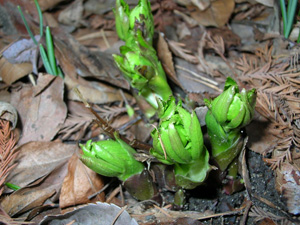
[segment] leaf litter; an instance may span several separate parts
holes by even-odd
[[[151,129],[143,115],[143,108],[114,64],[110,51],[117,53],[113,46],[117,36],[113,24],[114,20],[111,10],[114,0],[101,3],[91,0],[77,1],[78,5],[64,4],[59,1],[40,1],[42,9],[47,11],[55,19],[60,18],[59,28],[53,29],[56,57],[58,62],[65,74],[65,80],[39,72],[41,67],[36,58],[34,46],[27,45],[30,41],[24,28],[16,18],[20,18],[15,9],[17,3],[0,1],[0,9],[11,12],[8,19],[11,23],[3,24],[6,29],[1,29],[1,46],[5,46],[0,61],[0,74],[2,81],[10,88],[0,85],[0,91],[8,90],[11,105],[18,111],[18,123],[15,114],[11,117],[1,117],[1,134],[9,138],[1,146],[1,160],[6,153],[1,183],[7,182],[20,186],[19,190],[13,191],[5,187],[1,201],[2,211],[7,213],[0,216],[0,221],[12,224],[17,223],[16,218],[36,219],[36,213],[57,213],[35,222],[42,224],[51,224],[58,220],[70,223],[83,219],[82,211],[90,212],[110,210],[106,225],[125,213],[129,222],[133,222],[125,210],[105,203],[85,204],[98,201],[104,201],[107,196],[122,207],[124,202],[129,206],[126,210],[141,224],[157,224],[159,220],[164,224],[195,224],[206,223],[211,220],[213,224],[228,223],[287,223],[298,222],[299,206],[300,112],[299,101],[299,50],[297,46],[289,47],[288,42],[279,35],[279,15],[277,6],[270,1],[189,1],[155,0],[151,1],[157,31],[164,32],[159,35],[157,51],[168,77],[174,84],[176,92],[188,96],[196,102],[191,103],[184,101],[187,107],[203,107],[203,98],[212,98],[218,94],[227,75],[238,78],[239,85],[249,88],[256,88],[258,96],[255,119],[247,129],[249,140],[247,156],[241,163],[248,168],[249,178],[243,177],[251,187],[251,194],[244,191],[228,196],[207,184],[189,193],[190,199],[185,212],[170,211],[167,204],[172,202],[172,193],[164,192],[165,204],[160,207],[151,202],[137,202],[113,183],[91,201],[87,197],[101,190],[109,181],[85,167],[78,158],[78,143],[92,138],[96,140],[106,138],[105,134],[113,134],[108,128],[121,131],[128,142],[137,139],[148,143]],[[29,12],[26,16],[30,25],[36,31],[38,18],[32,2],[17,2]],[[74,88],[78,89],[84,98],[105,122],[104,131],[100,129],[96,118],[74,92]],[[135,108],[135,118],[128,118],[119,89],[123,89],[127,100]],[[137,157],[146,158],[143,150],[149,147],[136,142],[140,151]],[[9,30],[17,30],[19,40],[14,39],[5,32]],[[63,210],[68,210],[71,214],[55,215]],[[73,210],[73,206],[82,206],[77,210]],[[98,35],[83,36],[92,32]],[[100,220],[98,216],[88,221]],[[269,22],[271,18],[275,19],[273,25]],[[73,17],[75,12],[81,12]]]

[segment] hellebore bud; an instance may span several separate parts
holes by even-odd
[[[128,38],[129,28],[129,20],[130,10],[128,4],[123,1],[125,0],[116,0],[116,7],[113,11],[115,15],[115,19],[116,29],[118,35],[120,39],[124,41]]]
[[[137,6],[130,10],[128,4],[123,0],[116,0],[116,6],[114,10],[116,25],[116,29],[119,37],[126,42],[129,37],[133,35],[138,30],[140,30],[144,39],[151,44],[153,39],[154,29],[154,24],[153,17],[151,11],[151,6],[149,0],[140,0]]]
[[[120,139],[115,140],[107,140],[103,141],[93,142],[90,140],[84,145],[80,145],[83,151],[83,155],[81,155],[81,161],[88,167],[98,173],[104,176],[113,177],[117,177],[123,181],[136,174],[140,174],[144,169],[144,165],[138,161],[134,158],[135,150],[128,145]]]
[[[196,160],[202,155],[203,149],[203,138],[201,129],[200,124],[195,112],[190,113],[183,108],[180,101],[176,106],[175,97],[171,97],[169,101],[164,103],[158,100],[159,104],[159,111],[160,123],[158,129],[154,129],[151,134],[153,138],[153,149],[150,150],[150,153],[163,163],[169,165],[177,163],[183,164],[187,164],[191,163]]]
[[[244,88],[239,94],[239,89],[237,84],[232,78],[228,77],[225,85],[223,93],[216,98],[212,101],[206,100],[206,104],[209,109],[216,120],[223,128],[225,132],[229,132],[230,130],[237,129],[244,127],[249,124],[253,117],[255,108],[256,97],[255,88],[247,92]]]
[[[218,164],[221,170],[224,171],[232,161],[241,151],[244,143],[241,133],[241,129],[250,123],[253,117],[255,108],[256,98],[256,94],[255,89],[247,91],[244,88],[239,94],[239,89],[237,84],[233,79],[228,77],[226,81],[223,93],[213,100],[211,101],[205,100],[208,110],[205,120],[212,147],[212,155]]]
[[[138,31],[134,37],[130,37],[126,45],[121,47],[120,50],[122,56],[118,55],[113,55],[115,61],[118,67],[122,72],[125,78],[130,84],[134,88],[138,89],[140,94],[153,106],[157,109],[157,104],[154,94],[153,96],[153,92],[157,97],[166,101],[172,93],[172,92],[167,82],[165,74],[161,64],[156,56],[156,52],[151,45],[148,44],[143,38],[140,31]]]

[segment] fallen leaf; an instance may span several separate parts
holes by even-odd
[[[160,33],[159,35],[158,42],[156,47],[159,60],[160,60],[165,71],[169,78],[176,84],[180,87],[181,87],[181,85],[176,76],[172,55],[172,53],[170,52],[168,44],[164,38]]]
[[[168,44],[170,49],[176,56],[180,57],[188,62],[196,64],[199,62],[198,58],[195,56],[193,54],[189,49],[188,51],[185,47],[185,44],[179,42],[171,41],[173,40],[168,40]]]
[[[68,109],[69,113],[67,118],[65,122],[62,125],[59,132],[57,133],[61,136],[59,138],[63,140],[75,140],[77,141],[83,138],[83,137],[86,133],[87,129],[92,122],[95,118],[95,117],[91,112],[90,110],[85,107],[83,103],[81,103],[73,101],[69,101],[68,104]]]
[[[18,118],[18,115],[16,109],[10,104],[9,103],[0,101],[0,119],[4,119],[10,121],[12,126],[12,128],[13,130],[16,126]]]
[[[21,146],[16,149],[16,152],[20,152],[16,158],[18,164],[10,173],[6,181],[16,185],[24,187],[42,177],[48,174],[60,165],[66,163],[78,147],[73,144],[66,144],[55,142],[31,142]]]
[[[65,121],[67,113],[67,108],[63,100],[64,90],[64,81],[60,78],[56,76],[54,80],[52,75],[43,75],[39,77],[37,86],[33,87],[30,86],[24,87],[20,90],[13,92],[11,102],[16,108],[20,114],[23,127],[22,131],[23,135],[18,143],[20,145],[30,141],[48,141],[52,140],[59,130],[59,126]],[[53,80],[49,85],[45,87],[46,80]],[[43,82],[39,82],[40,78]],[[44,89],[41,93],[40,91],[44,88]],[[35,94],[40,93],[37,95]]]
[[[83,9],[83,0],[77,0],[72,3],[66,8],[62,11],[60,13],[58,17],[58,21],[63,24],[68,25],[74,26],[76,27],[80,25],[80,22],[82,19],[84,7]]]
[[[56,168],[48,175],[45,178],[43,177],[27,187],[22,188],[10,195],[4,197],[1,203],[4,208],[9,214],[10,216],[14,216],[31,210],[36,208],[42,206],[45,201],[51,197],[52,197],[55,202],[58,198],[58,194],[61,188],[63,180],[67,173],[67,163],[65,163],[60,165]]]
[[[300,160],[298,159],[299,160],[294,160],[294,165],[291,164],[287,162],[282,162],[280,170],[278,167],[276,170],[276,188],[280,195],[282,200],[286,205],[288,209],[289,213],[296,215],[300,215],[300,207],[299,203],[300,199],[300,171],[299,173]],[[283,153],[278,153],[281,154]]]
[[[0,75],[3,80],[5,83],[10,85],[11,84],[23,77],[27,75],[31,72],[32,72],[32,64],[30,63],[13,64],[9,62],[3,57],[0,60]]]
[[[62,187],[60,196],[59,200],[60,208],[65,208],[69,206],[74,206],[80,204],[85,204],[91,202],[87,197],[91,195],[102,189],[104,185],[102,178],[96,173],[85,166],[79,159],[77,154],[74,154],[69,161],[68,168],[68,173],[64,180]],[[105,196],[104,192],[100,193],[94,200],[99,201],[105,201]]]
[[[211,1],[211,2],[210,6],[203,11],[201,11],[198,7],[191,5],[187,7],[190,11],[191,17],[195,19],[199,24],[206,26],[210,26],[221,27],[225,25],[228,21],[234,9],[235,4],[234,0],[217,0],[215,1]]]
[[[97,224],[98,225],[106,225],[110,224],[119,225],[138,225],[135,219],[131,218],[127,211],[124,210],[113,204],[108,204],[99,202],[95,204],[90,204],[86,206],[82,207],[71,212],[66,213],[62,215],[52,216],[46,216],[38,225],[47,225],[49,224],[54,225],[67,224],[71,224],[75,222],[76,224],[93,225]]]

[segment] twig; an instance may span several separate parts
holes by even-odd
[[[121,186],[120,186],[116,188],[115,188],[109,196],[106,201],[108,203],[110,203],[115,196],[120,192],[121,188]]]
[[[117,220],[124,211],[126,210],[127,206],[127,205],[123,207],[122,207],[118,214],[117,214],[115,218],[112,222],[111,225],[114,225]]]
[[[97,192],[89,196],[88,197],[89,200],[93,198],[99,194],[100,194],[107,189],[112,182],[114,180],[112,180],[108,183],[102,188]]]
[[[219,84],[217,82],[210,79],[202,76],[192,71],[178,65],[175,65],[176,68],[187,72],[202,80],[203,80],[216,86]]]
[[[134,139],[132,142],[122,135],[120,135],[118,131],[112,127],[103,119],[94,111],[90,105],[84,98],[78,89],[79,88],[75,88],[72,90],[76,93],[80,100],[84,103],[85,107],[89,109],[92,114],[96,117],[96,120],[95,121],[98,125],[105,133],[107,135],[111,138],[114,139],[114,133],[116,132],[123,141],[128,144],[134,148],[147,150],[148,151],[150,150],[152,146]]]

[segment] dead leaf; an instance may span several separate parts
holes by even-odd
[[[193,55],[193,53],[189,50],[185,48],[185,44],[179,42],[171,41],[173,40],[168,40],[168,44],[170,49],[176,56],[180,57],[188,62],[192,63],[197,64],[199,61],[197,57]]]
[[[66,224],[70,224],[74,222],[86,225],[95,225],[93,224],[104,225],[112,224],[117,225],[138,225],[135,219],[131,218],[127,211],[123,207],[122,209],[115,205],[106,203],[97,202],[97,204],[90,204],[86,206],[82,207],[71,212],[66,213],[62,215],[52,216],[46,216],[38,225],[46,225],[50,224],[53,225]]]
[[[69,161],[68,168],[68,173],[64,180],[63,185],[61,190],[60,199],[59,203],[61,208],[65,208],[69,206],[74,206],[80,204],[85,204],[91,202],[87,197],[95,193],[103,188],[104,183],[101,177],[96,173],[85,166],[79,159],[77,154],[74,154]],[[94,200],[99,201],[105,201],[105,195],[103,191],[101,194],[97,196]]]
[[[10,85],[11,84],[23,77],[29,74],[33,70],[32,68],[32,64],[30,63],[13,64],[9,62],[3,57],[0,60],[0,75],[5,83]]]
[[[38,1],[40,6],[42,10],[43,11],[47,11],[45,10],[50,9],[52,8],[61,2],[65,1],[63,0],[40,0]]]
[[[52,75],[44,75],[39,77],[37,86],[33,87],[30,86],[24,87],[21,90],[13,92],[12,97],[12,103],[16,108],[20,114],[23,127],[23,135],[20,140],[18,144],[19,145],[23,144],[30,141],[48,141],[52,140],[59,130],[60,124],[64,123],[66,116],[67,112],[67,108],[63,100],[64,88],[64,81],[60,78],[56,76],[54,80]],[[46,79],[53,80],[41,93],[40,92],[44,87]],[[43,82],[39,83],[39,79],[43,80]],[[41,94],[39,94],[36,96],[36,92]]]
[[[17,64],[26,63],[30,62],[32,65],[32,71],[36,74],[38,73],[37,64],[37,56],[39,52],[37,46],[33,41],[32,39],[22,39],[15,42],[8,47],[3,53],[3,57],[8,60],[11,64]],[[40,41],[40,37],[41,36],[37,35],[35,37],[36,41]]]
[[[69,101],[68,104],[68,108],[69,114],[66,120],[62,125],[59,132],[58,132],[60,136],[61,135],[60,139],[65,140],[75,140],[77,141],[81,139],[85,134],[87,129],[92,122],[95,118],[95,116],[91,113],[89,109],[88,109],[81,103],[73,101]]]
[[[10,121],[12,126],[12,128],[13,130],[16,126],[18,118],[18,115],[16,110],[11,104],[4,102],[0,101],[0,118],[3,119]]]
[[[221,27],[225,25],[228,21],[234,9],[235,4],[234,0],[218,0],[214,1],[211,1],[211,3],[209,7],[203,11],[201,11],[198,7],[191,5],[187,7],[190,11],[191,17],[195,19],[199,24],[206,26],[210,26]]]
[[[175,72],[174,65],[173,61],[172,54],[169,49],[168,44],[160,32],[157,45],[157,48],[156,46],[158,57],[161,62],[166,73],[171,80],[180,87],[182,87],[181,86],[180,82],[179,82]]]
[[[68,75],[70,71],[68,70],[75,68],[75,73],[82,77],[92,77],[102,81],[105,81],[109,83],[122,88],[129,89],[129,85],[128,83],[121,74],[119,70],[115,65],[112,55],[104,52],[96,51],[89,51],[86,47],[82,45],[78,42],[71,36],[64,32],[60,29],[52,29],[51,31],[56,38],[55,43],[57,51],[56,52],[58,61],[61,63],[63,70],[68,77],[72,75]],[[66,67],[70,67],[69,69]]]
[[[60,165],[66,163],[71,156],[78,147],[76,145],[66,144],[55,142],[32,142],[25,144],[16,149],[16,152],[20,152],[19,153],[15,161],[19,163],[11,172],[6,181],[12,183],[21,187],[25,187],[27,185],[48,174]]]
[[[63,24],[68,25],[74,26],[76,27],[80,25],[80,22],[82,19],[84,7],[83,9],[83,0],[77,0],[72,3],[66,8],[62,11],[60,13],[58,17],[58,21]]]
[[[296,215],[300,215],[299,195],[300,197],[300,175],[299,171],[300,165],[300,160],[298,159],[299,160],[294,160],[294,165],[293,165],[288,162],[284,162],[281,164],[281,168],[277,168],[276,171],[276,188],[280,195],[282,200],[286,205],[288,209],[289,213]]]
[[[211,2],[210,0],[191,0],[192,3],[196,6],[202,11],[206,9],[210,6]]]
[[[56,168],[48,175],[38,180],[29,186],[24,188],[20,189],[12,194],[4,197],[1,203],[5,210],[12,216],[23,213],[36,208],[42,206],[45,201],[51,197],[53,202],[57,201],[59,192],[62,186],[63,180],[67,173],[67,163],[63,163]]]

